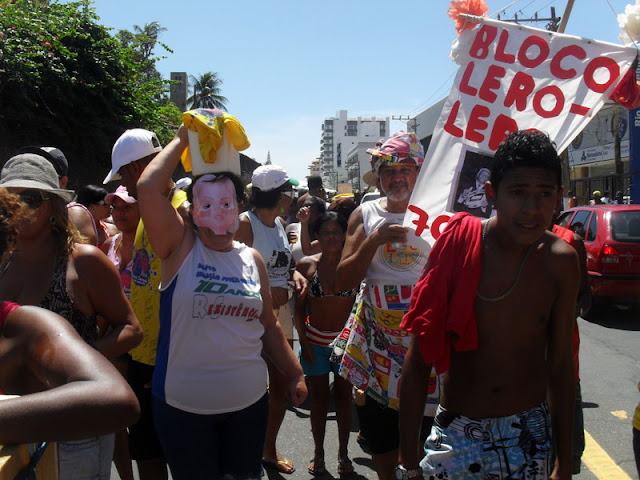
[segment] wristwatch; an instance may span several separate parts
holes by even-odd
[[[396,480],[408,480],[412,478],[418,477],[422,477],[422,468],[420,467],[409,469],[406,468],[402,465],[398,465],[395,469],[395,476]]]

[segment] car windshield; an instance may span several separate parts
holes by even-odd
[[[640,211],[628,211],[624,212],[611,212],[611,230],[613,239],[620,242],[629,242],[640,243]]]

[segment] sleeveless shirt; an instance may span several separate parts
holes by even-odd
[[[48,291],[39,306],[56,313],[66,319],[76,330],[83,340],[93,346],[98,337],[97,315],[88,315],[79,310],[71,298],[67,290],[66,277],[68,261],[68,255],[57,256],[55,264],[53,278]]]
[[[253,236],[253,247],[260,253],[266,264],[271,287],[280,287],[289,289],[288,281],[290,277],[291,253],[285,230],[280,221],[276,219],[274,228],[265,226],[257,215],[251,211],[247,211],[240,215],[249,218],[251,225]]]
[[[261,356],[264,328],[260,320],[262,305],[259,274],[251,249],[242,243],[233,242],[233,249],[228,252],[215,251],[206,247],[196,234],[195,245],[167,286],[161,285],[160,331],[152,391],[155,397],[178,409],[197,414],[216,414],[238,411],[255,403],[265,394],[267,385],[266,365]]]
[[[398,245],[387,243],[379,246],[370,264],[365,277],[365,281],[368,286],[375,285],[412,285],[416,283],[426,262],[427,256],[422,250],[403,244]],[[384,211],[380,205],[382,198],[361,204],[361,210],[364,228],[366,236],[370,236],[375,230],[385,223],[393,223],[402,225],[405,213],[392,213]]]

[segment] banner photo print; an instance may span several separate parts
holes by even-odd
[[[460,67],[436,127],[403,223],[414,231],[414,235],[409,234],[410,244],[428,251],[454,213],[464,211],[480,217],[489,218],[493,212],[484,194],[483,185],[489,177],[492,157],[498,146],[510,132],[520,130],[537,129],[549,135],[561,153],[595,115],[612,93],[632,64],[637,54],[636,48],[600,42],[515,24],[476,17],[480,23],[473,29],[464,31],[453,45],[450,56]]]

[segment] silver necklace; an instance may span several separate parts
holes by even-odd
[[[478,290],[476,293],[477,298],[483,301],[493,303],[498,302],[502,300],[511,294],[519,282],[524,266],[528,257],[533,249],[534,245],[531,245],[528,249],[520,264],[519,270],[513,284],[511,286],[506,292],[498,296],[494,297],[488,297],[481,295]],[[489,220],[483,224],[482,233],[482,242],[484,243],[488,226]]]

